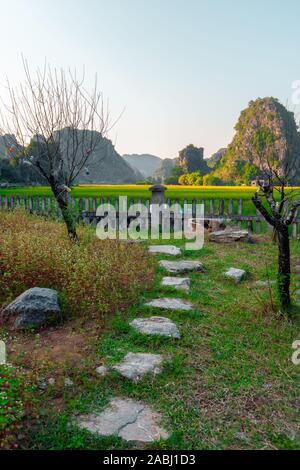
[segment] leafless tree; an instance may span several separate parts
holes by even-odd
[[[273,228],[273,239],[278,245],[278,291],[282,312],[288,312],[291,303],[290,294],[291,267],[290,258],[290,250],[289,227],[296,220],[298,210],[300,203],[297,199],[298,192],[291,187],[287,187],[294,177],[299,165],[300,154],[293,152],[293,144],[289,148],[288,143],[285,150],[285,158],[282,162],[278,157],[276,146],[271,141],[261,146],[260,151],[261,168],[263,179],[258,179],[257,182],[259,188],[252,199],[255,206],[265,219]],[[295,139],[299,138],[295,133]]]
[[[85,77],[84,70],[79,78],[76,72],[58,70],[45,63],[43,69],[38,69],[35,73],[31,73],[27,61],[23,59],[23,66],[25,74],[25,81],[17,86],[13,86],[7,78],[7,88],[8,100],[4,101],[0,114],[0,133],[8,138],[7,146],[11,146],[11,136],[14,135],[19,145],[17,154],[38,171],[50,186],[60,209],[70,237],[74,241],[78,241],[75,222],[69,207],[69,188],[81,172],[87,167],[90,156],[98,145],[104,142],[103,136],[109,131],[109,112],[104,104],[103,95],[98,89],[97,76],[92,89],[89,93],[85,87]]]

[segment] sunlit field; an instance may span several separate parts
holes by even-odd
[[[183,200],[199,199],[239,199],[250,200],[256,190],[254,186],[183,186],[167,185],[166,198]],[[85,197],[108,197],[115,198],[119,196],[126,196],[130,198],[150,199],[151,194],[149,190],[150,185],[80,185],[72,188],[71,196],[76,198]],[[0,196],[10,195],[13,196],[52,196],[50,187],[37,187],[3,188],[0,189]]]

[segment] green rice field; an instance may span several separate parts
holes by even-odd
[[[165,193],[166,198],[183,200],[186,199],[237,199],[250,200],[256,190],[254,186],[182,186],[168,185]],[[115,198],[119,196],[126,196],[129,198],[140,198],[144,200],[150,198],[151,194],[149,190],[150,185],[81,185],[72,188],[71,196],[75,198],[85,197],[108,198],[106,197]],[[23,197],[34,196],[52,196],[51,189],[45,186],[37,187],[0,188],[0,196],[6,196],[6,195]]]

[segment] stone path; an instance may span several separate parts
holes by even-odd
[[[169,433],[160,426],[161,416],[144,403],[127,398],[112,398],[109,404],[103,412],[82,415],[75,418],[73,423],[81,428],[102,436],[118,436],[127,441],[146,443],[169,438]],[[155,375],[162,372],[161,367],[164,359],[160,354],[128,352],[119,364],[115,365],[111,368],[128,379],[137,382],[147,374]],[[168,318],[159,316],[153,316],[146,318],[136,318],[130,322],[130,326],[139,333],[164,336],[170,338],[180,339],[180,334],[175,323]],[[194,308],[192,303],[180,298],[164,297],[151,300],[144,305],[148,307],[176,311],[178,310],[188,311]],[[158,263],[168,272],[174,274],[179,274],[191,271],[204,272],[202,262],[185,260],[173,261],[162,260]],[[190,277],[164,276],[161,283],[162,287],[173,287],[178,290],[190,291]],[[156,245],[149,247],[149,252],[174,256],[181,254],[181,250],[175,246],[169,245]],[[239,283],[247,273],[243,269],[230,268],[224,275]],[[102,365],[95,370],[101,376],[107,375],[108,369]]]
[[[175,310],[185,310],[185,311],[193,309],[193,305],[189,302],[178,298],[158,298],[144,304],[146,306],[151,307],[155,307],[160,309]]]
[[[174,274],[178,274],[185,273],[191,271],[195,271],[204,272],[204,269],[202,263],[198,261],[184,261],[186,260],[178,261],[174,261],[160,260],[159,265],[169,272]]]
[[[146,443],[169,438],[168,432],[160,426],[161,416],[145,404],[126,398],[113,398],[106,409],[101,413],[95,413],[79,416],[74,420],[74,424],[95,434],[103,436],[118,436],[127,441],[141,442]]]
[[[161,284],[163,286],[176,288],[174,289],[179,290],[183,290],[187,292],[189,292],[190,284],[190,279],[187,277],[163,277]]]
[[[113,369],[119,372],[124,377],[137,382],[146,374],[151,373],[155,375],[161,372],[160,366],[163,361],[163,357],[157,354],[143,353],[135,353],[129,352],[125,357],[122,362],[114,366]]]
[[[158,254],[164,254],[174,256],[180,255],[181,254],[181,250],[178,247],[170,245],[153,245],[148,247],[150,248],[148,249],[149,253]]]

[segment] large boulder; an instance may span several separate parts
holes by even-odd
[[[6,318],[16,316],[15,324],[14,325],[16,329],[36,328],[47,325],[57,323],[61,318],[62,313],[59,304],[58,295],[57,291],[52,289],[35,287],[24,292],[3,310],[2,315]]]

